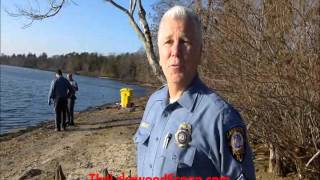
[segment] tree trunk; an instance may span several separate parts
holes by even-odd
[[[268,171],[269,173],[273,173],[277,176],[278,176],[282,177],[285,176],[285,172],[283,163],[279,154],[279,153],[278,149],[274,147],[274,145],[270,143],[269,146],[270,157],[269,158],[269,166]]]
[[[128,17],[130,23],[136,33],[143,44],[147,57],[149,65],[151,66],[153,72],[160,82],[165,83],[166,81],[163,75],[158,61],[156,57],[151,37],[151,34],[148,23],[146,19],[146,14],[141,2],[141,0],[135,0],[133,3],[131,0],[131,5],[129,10],[126,9],[112,0],[107,0],[107,2],[109,2],[114,6],[125,13]],[[135,7],[136,3],[138,7],[138,16],[141,27],[142,28],[140,28],[135,20],[133,15]]]
[[[278,176],[283,177],[285,176],[285,172],[284,168],[285,168],[283,163],[279,154],[279,152],[277,148],[275,148],[275,155],[276,159],[275,170],[275,174]]]
[[[275,158],[276,160],[275,155],[275,149],[274,147],[270,142],[269,147],[269,156],[270,154],[269,159],[269,164],[268,171],[269,173],[273,173],[274,168],[276,163],[274,162],[276,162]]]

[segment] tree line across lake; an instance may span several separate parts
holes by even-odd
[[[93,76],[100,76],[123,80],[123,81],[144,83],[151,84],[155,84],[159,83],[157,79],[152,72],[146,60],[145,53],[140,51],[133,53],[126,53],[115,55],[111,55],[105,56],[95,53],[86,53],[88,52],[78,53],[74,52],[63,55],[56,55],[49,57],[45,52],[38,56],[34,54],[30,53],[26,55],[24,54],[14,54],[10,56],[6,55],[0,55],[0,64],[10,65],[17,66],[55,71],[57,69],[61,69],[65,72],[71,72],[77,74]]]

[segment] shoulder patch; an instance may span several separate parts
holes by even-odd
[[[239,127],[234,127],[236,128],[231,128],[226,134],[229,147],[229,148],[234,159],[235,159],[239,162],[242,162],[244,158],[245,152],[245,141],[246,143],[245,136],[245,132],[243,128]]]

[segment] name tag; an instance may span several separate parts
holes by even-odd
[[[150,125],[149,124],[145,122],[141,122],[140,126],[141,128],[145,128],[148,129]]]

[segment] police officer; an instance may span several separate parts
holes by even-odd
[[[163,16],[160,23],[158,35],[158,43],[160,59],[160,64],[167,80],[167,84],[153,94],[149,99],[140,125],[134,137],[137,148],[137,168],[138,176],[151,177],[168,177],[172,176],[185,177],[200,177],[204,180],[208,177],[223,177],[227,179],[255,179],[255,171],[252,159],[252,154],[247,137],[246,127],[239,114],[233,107],[226,102],[213,91],[208,88],[198,77],[197,67],[200,63],[201,55],[201,27],[196,15],[190,9],[180,6],[175,6],[166,12]]]
[[[56,115],[56,122],[55,120],[56,126],[56,131],[61,131],[61,126],[64,131],[66,127],[66,122],[67,104],[67,100],[69,96],[74,92],[73,88],[67,79],[63,77],[62,72],[59,68],[55,74],[56,78],[51,83],[50,89],[48,95],[48,104],[51,105],[52,101],[50,100],[54,100],[54,107]],[[62,122],[61,120],[62,117]]]
[[[70,74],[67,74],[67,78],[69,81],[69,82],[73,88],[73,90],[74,90],[72,94],[71,93],[68,99],[68,108],[67,110],[68,120],[67,124],[73,126],[74,126],[74,107],[76,98],[75,93],[75,92],[79,90],[77,83],[73,78],[72,73],[68,73]]]

